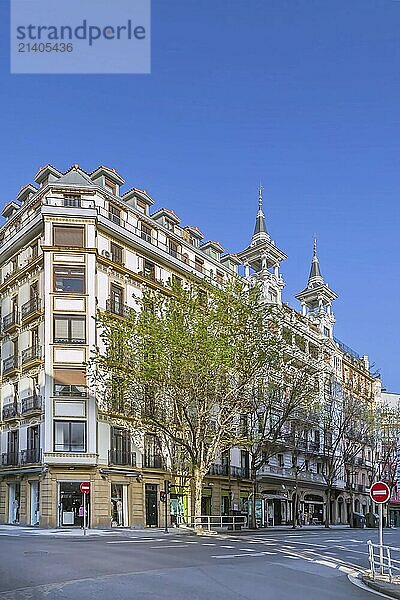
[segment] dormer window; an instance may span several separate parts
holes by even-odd
[[[147,205],[144,201],[137,198],[136,201],[136,206],[137,210],[144,214],[147,214]]]
[[[165,219],[165,227],[170,231],[174,232],[174,223],[168,219]]]
[[[199,240],[194,237],[190,235],[189,234],[188,239],[189,242],[192,246],[197,247],[198,247],[199,243]]]
[[[117,187],[115,183],[111,180],[105,177],[104,181],[104,185],[105,189],[106,189],[113,194],[116,195],[117,189]]]

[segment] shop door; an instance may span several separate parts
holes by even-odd
[[[13,482],[9,484],[9,517],[8,522],[11,524],[19,524],[20,506],[20,482]]]
[[[281,504],[281,501],[277,499],[273,499],[274,509],[274,525],[278,525],[278,526],[282,524]]]
[[[79,515],[81,505],[83,508],[83,495],[80,491],[80,482],[60,482],[59,525],[62,526],[83,526],[83,517]],[[90,527],[90,513],[89,509],[90,505],[90,494],[86,494],[87,527]]]
[[[146,526],[153,527],[158,527],[158,507],[157,490],[157,486],[150,484],[146,484],[145,495],[146,519]]]
[[[40,487],[39,481],[31,481],[30,484],[30,525],[34,526],[39,524],[40,514],[39,509]]]

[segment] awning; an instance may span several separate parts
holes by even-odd
[[[0,471],[0,478],[9,475],[21,475],[33,473],[39,473],[47,472],[47,468],[43,469],[43,467],[32,467],[34,468],[20,469],[16,469]]]

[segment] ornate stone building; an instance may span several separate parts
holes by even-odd
[[[37,173],[34,183],[22,187],[15,200],[6,204],[2,212],[5,222],[0,230],[1,374],[1,425],[0,522],[58,527],[79,525],[80,482],[90,481],[89,522],[91,527],[130,526],[163,526],[163,515],[160,494],[169,466],[155,438],[134,439],[121,421],[115,422],[99,411],[94,393],[88,384],[85,364],[98,340],[95,319],[97,309],[109,311],[117,318],[124,318],[126,307],[133,306],[133,293],[140,295],[145,285],[162,290],[170,278],[195,274],[200,278],[211,274],[221,282],[244,266],[244,277],[262,279],[267,301],[281,305],[284,282],[278,268],[287,257],[272,241],[266,227],[261,190],[255,230],[250,246],[239,254],[225,254],[219,242],[207,241],[197,227],[183,226],[174,211],[161,208],[150,214],[154,202],[146,191],[132,188],[121,194],[124,179],[114,170],[102,166],[88,174],[76,164],[64,173],[48,164]],[[334,317],[330,306],[337,296],[323,281],[315,247],[308,286],[296,296],[302,304],[301,314],[283,304],[292,348],[308,361],[323,358],[335,382],[334,390],[349,388],[370,402],[373,398],[374,379],[369,372],[367,357],[358,357],[333,337]],[[204,486],[202,513],[218,515],[247,509],[250,490],[248,452],[236,447],[212,468]],[[269,462],[260,474],[262,492],[256,503],[260,525],[290,522],[293,487],[290,446]],[[320,522],[326,507],[317,432],[310,431],[303,454],[304,466],[299,482],[302,512]],[[365,512],[368,503],[363,475],[368,469],[368,456],[364,456],[352,471],[352,477],[337,481],[337,492],[331,509],[334,522],[346,522],[349,502]],[[172,522],[188,516],[188,487],[176,477],[168,513]]]

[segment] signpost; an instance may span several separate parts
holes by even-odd
[[[83,516],[84,522],[83,520],[84,526],[83,524],[84,535],[86,535],[87,523],[86,499],[88,493],[89,495],[90,491],[90,482],[82,482],[80,485],[80,490],[83,496]]]
[[[390,490],[388,485],[385,482],[379,481],[373,484],[370,489],[370,494],[371,498],[374,502],[378,504],[379,510],[379,534],[380,556],[380,570],[383,575],[383,505],[389,500],[390,496]]]

